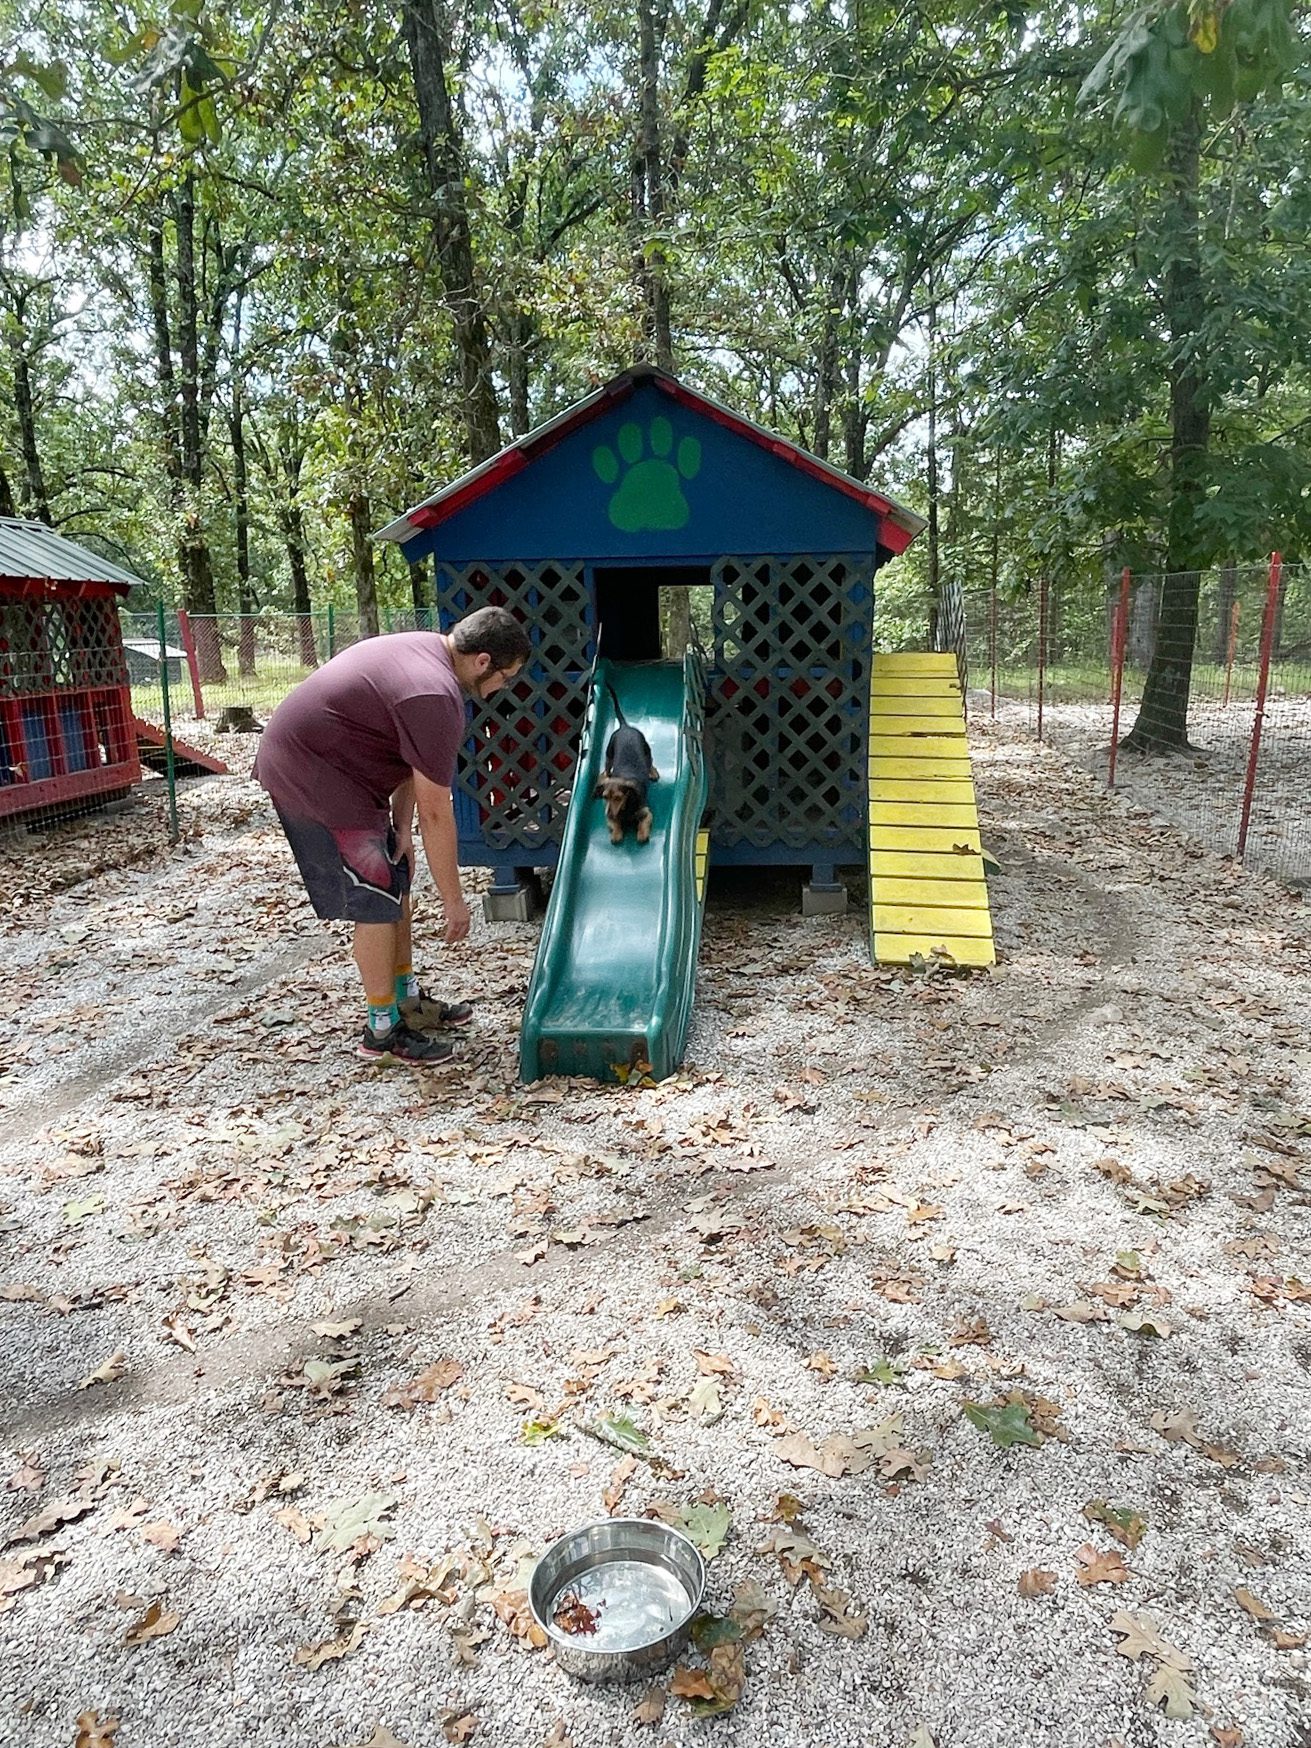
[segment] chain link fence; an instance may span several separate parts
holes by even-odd
[[[1311,569],[1274,560],[1191,573],[1115,577],[1100,598],[1075,600],[1041,584],[1015,600],[994,592],[966,591],[965,603],[974,711],[1027,726],[1039,739],[1058,745],[1115,787],[1223,855],[1233,855],[1294,885],[1311,884]]]

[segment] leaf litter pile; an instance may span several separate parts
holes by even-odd
[[[664,1085],[515,1084],[516,1031],[537,925],[476,926],[468,947],[442,955],[430,897],[417,930],[429,982],[478,1001],[478,1022],[453,1067],[413,1075],[356,1062],[357,1003],[342,938],[312,921],[256,793],[239,777],[187,789],[184,845],[142,874],[129,832],[120,864],[102,828],[87,872],[5,906],[7,1067],[0,1077],[1,1378],[7,1431],[0,1509],[0,1705],[31,1748],[173,1748],[202,1716],[212,1741],[330,1748],[684,1742],[766,1743],[876,1741],[904,1748],[1027,1741],[1048,1748],[1166,1743],[1296,1748],[1311,1710],[1311,1369],[1309,929],[1297,899],[1190,846],[1044,750],[986,729],[976,737],[1001,965],[982,977],[870,968],[861,916],[802,921],[792,883],[758,874],[711,890],[687,1067]],[[527,1604],[532,1562],[554,1536],[605,1514],[655,1517],[691,1537],[709,1564],[706,1600],[685,1655],[647,1687],[585,1688],[562,1675]],[[596,1626],[581,1600],[567,1631]]]

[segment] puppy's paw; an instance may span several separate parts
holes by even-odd
[[[659,771],[652,765],[649,771],[649,781],[659,781]]]
[[[649,841],[653,819],[651,809],[643,809],[637,822],[636,837],[638,842],[644,844]]]

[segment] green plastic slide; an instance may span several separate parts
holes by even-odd
[[[551,1075],[580,1075],[608,1081],[641,1073],[660,1080],[680,1065],[692,1006],[702,909],[696,866],[697,836],[708,790],[702,743],[703,666],[691,651],[683,663],[597,664],[557,870],[525,1006],[519,1062],[523,1081]],[[610,842],[602,801],[594,797],[606,746],[617,722],[614,695],[626,720],[646,734],[660,776],[647,795],[654,819],[648,843],[639,845],[630,832],[618,846]]]

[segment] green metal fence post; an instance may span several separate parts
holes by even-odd
[[[333,605],[329,603],[327,610],[327,658],[331,660],[335,652],[335,618]]]
[[[171,706],[169,684],[165,610],[162,601],[157,604],[157,632],[159,645],[163,724],[166,758],[166,782],[167,786],[170,842],[176,844],[179,838],[174,747],[171,723]]]

